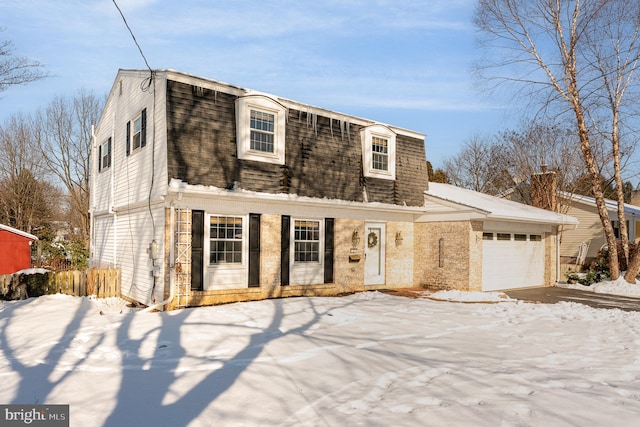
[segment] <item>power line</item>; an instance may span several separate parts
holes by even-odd
[[[121,16],[127,28],[143,59],[145,63],[151,74],[153,74],[153,72],[141,48],[126,19],[123,13],[119,7],[115,0],[112,0],[114,4]]]

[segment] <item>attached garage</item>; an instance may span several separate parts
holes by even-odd
[[[545,253],[541,234],[504,231],[499,232],[487,231],[483,232],[482,250],[483,254],[482,263],[482,291],[490,291],[539,286],[544,285]]]
[[[425,204],[428,214],[418,218],[417,222],[431,223],[426,228],[417,250],[428,254],[424,260],[425,268],[421,271],[419,280],[427,287],[476,291],[490,291],[554,285],[559,279],[559,237],[564,230],[574,229],[579,222],[572,217],[446,184],[429,183],[429,189],[425,194]],[[438,263],[432,262],[430,258],[436,258]]]

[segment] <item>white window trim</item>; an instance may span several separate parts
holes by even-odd
[[[248,287],[248,259],[249,255],[248,228],[248,215],[213,213],[207,212],[205,215],[204,240],[203,244],[204,266],[204,275],[203,280],[204,290],[229,289],[234,289]],[[228,263],[210,264],[211,239],[210,232],[210,223],[211,217],[238,217],[242,218],[242,263]]]
[[[365,177],[371,177],[392,180],[396,180],[396,133],[386,126],[378,124],[365,127],[361,130],[361,137],[363,157],[363,172]],[[386,139],[388,143],[388,170],[385,171],[373,168],[373,161],[372,140],[374,136],[381,138]]]
[[[236,122],[237,154],[239,159],[256,161],[279,164],[285,164],[285,138],[286,116],[286,108],[276,101],[266,96],[260,95],[253,95],[240,98],[236,100]],[[251,134],[250,123],[250,110],[255,110],[269,113],[274,115],[274,153],[269,153],[250,149],[250,138]]]

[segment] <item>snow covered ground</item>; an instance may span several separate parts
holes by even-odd
[[[136,312],[119,299],[100,300],[56,295],[0,304],[0,403],[31,403],[70,404],[71,426],[344,426],[578,426],[637,426],[640,412],[640,313],[593,309],[576,303],[531,304],[483,294],[484,303],[471,304],[400,297],[377,292],[366,292],[338,298],[291,298],[155,313]],[[448,293],[431,296],[445,300],[475,301],[480,294]]]

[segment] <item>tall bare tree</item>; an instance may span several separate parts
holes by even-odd
[[[444,160],[443,165],[444,171],[451,183],[457,186],[488,194],[496,195],[513,184],[507,172],[507,157],[503,148],[493,136],[475,135],[464,142],[460,152]]]
[[[544,169],[555,173],[555,187],[562,192],[573,194],[583,170],[579,147],[576,143],[577,136],[570,130],[552,122],[540,119],[530,122],[523,122],[519,129],[501,132],[497,140],[504,146],[509,160],[505,163],[513,180],[514,189],[520,192],[521,199],[526,202],[530,202],[528,189],[531,188],[530,178]],[[559,212],[566,213],[570,207],[565,198],[561,198],[556,208]],[[523,182],[527,185],[519,185]]]
[[[39,62],[25,57],[15,56],[13,42],[4,40],[0,42],[0,92],[1,92],[12,86],[24,84],[39,80],[47,76],[47,73],[43,65]]]
[[[622,177],[624,142],[622,137],[625,121],[633,115],[637,115],[638,89],[636,78],[640,56],[640,8],[637,1],[606,1],[598,14],[606,19],[599,19],[593,30],[585,32],[584,61],[589,64],[597,81],[601,86],[601,90],[594,92],[597,96],[591,107],[596,111],[607,111],[606,116],[599,121],[593,120],[601,134],[608,139],[611,145],[618,214],[623,256],[628,267],[624,279],[634,284],[640,265],[640,257],[635,257],[632,263],[630,258],[628,233],[624,213],[624,205],[625,197]],[[631,141],[632,147],[625,147],[628,152],[636,144]]]
[[[39,130],[40,151],[45,162],[51,172],[55,174],[65,187],[69,195],[69,206],[71,213],[72,222],[71,226],[80,230],[80,236],[88,245],[89,233],[89,220],[88,216],[89,202],[89,177],[91,138],[91,126],[97,123],[103,103],[95,94],[81,89],[73,98],[56,97],[39,116],[41,126]]]
[[[488,81],[516,83],[520,94],[525,95],[540,108],[551,109],[555,108],[558,113],[566,112],[570,114],[578,136],[583,161],[591,181],[592,190],[609,249],[609,263],[611,279],[615,280],[620,276],[616,240],[603,196],[598,163],[594,151],[592,134],[593,128],[590,118],[599,115],[589,108],[596,108],[599,104],[595,100],[605,92],[605,76],[617,82],[619,74],[629,74],[635,67],[637,55],[634,44],[621,44],[620,34],[605,31],[616,27],[625,35],[637,31],[640,4],[634,0],[479,0],[474,17],[474,22],[480,31],[482,43],[491,48],[486,51],[500,54],[481,60],[478,70]],[[624,59],[628,55],[630,68],[612,68],[603,61],[604,73],[598,73],[598,59],[617,58]],[[620,15],[616,10],[624,10],[632,19],[619,23]],[[600,114],[611,114],[612,110],[600,110]],[[613,151],[614,162],[618,161],[618,154]],[[621,100],[625,97],[623,91],[618,94]],[[593,40],[601,40],[602,44],[596,44]]]
[[[58,204],[60,193],[47,179],[47,173],[40,157],[33,154],[37,152],[37,143],[32,120],[28,117],[23,115],[16,115],[8,119],[4,127],[0,127],[0,150],[3,154],[0,158],[0,221],[22,230],[32,233],[36,233],[56,218]]]

